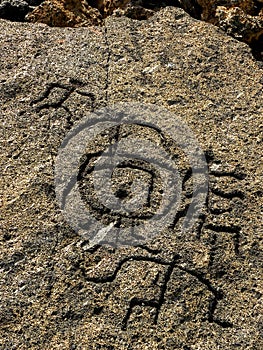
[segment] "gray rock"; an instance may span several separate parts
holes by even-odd
[[[2,349],[205,349],[260,349],[260,322],[262,287],[260,262],[262,229],[260,207],[262,203],[262,170],[259,163],[262,152],[262,66],[254,60],[248,47],[226,35],[214,26],[195,20],[177,8],[165,8],[146,21],[135,21],[124,17],[106,19],[106,28],[51,28],[43,24],[33,25],[0,20],[0,31],[2,50],[0,58],[1,150],[1,171],[0,196],[1,200],[0,281],[0,337]],[[174,120],[163,113],[163,125],[171,131],[178,116],[191,129],[206,155],[209,172],[209,191],[205,207],[191,232],[181,232],[181,224],[185,216],[185,206],[175,213],[174,224],[167,227],[144,246],[132,247],[89,246],[89,241],[75,231],[57,203],[54,182],[54,168],[61,143],[78,122],[95,110],[121,102],[137,102],[143,106],[148,103],[164,108],[174,115]],[[111,211],[105,212],[89,180],[102,151],[120,138],[135,136],[141,139],[155,141],[156,151],[162,145],[185,176],[182,191],[184,206],[193,194],[192,176],[186,154],[170,139],[155,129],[148,131],[142,124],[107,130],[87,144],[86,155],[80,161],[81,165],[91,162],[79,172],[79,190],[86,205],[98,219],[110,227],[108,220],[119,220],[118,214],[110,218]],[[113,173],[113,188],[118,198],[124,201],[131,195],[133,176],[148,182],[152,170],[135,162],[130,168],[124,165]],[[157,175],[150,186],[156,204],[161,193]],[[109,115],[109,122],[119,117]],[[134,110],[140,117],[138,105]],[[87,130],[94,130],[92,122]],[[119,226],[128,222],[126,217]]]

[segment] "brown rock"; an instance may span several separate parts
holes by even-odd
[[[262,6],[260,6],[253,0],[233,0],[225,1],[215,0],[211,1],[205,0],[198,0],[198,4],[202,7],[201,19],[205,20],[218,26],[237,39],[250,44],[258,41],[263,32],[263,22],[261,17],[262,11]]]
[[[61,27],[77,27],[86,26],[97,25],[101,24],[102,19],[101,14],[98,9],[88,6],[85,0],[46,0],[39,6],[26,16],[26,20],[33,23],[37,22],[46,24],[50,26]]]
[[[39,22],[54,26],[64,27],[62,26],[77,27],[103,24],[103,19],[114,13],[119,16],[123,15],[138,20],[146,19],[153,15],[155,11],[160,10],[161,4],[157,3],[152,5],[139,0],[125,1],[111,0],[90,1],[89,4],[84,0],[47,0],[25,17],[30,22]],[[227,1],[215,0],[211,1],[205,0],[179,0],[178,4],[189,13],[196,18],[200,17],[204,20],[218,26],[237,39],[245,42],[253,47],[256,51],[259,59],[261,57],[261,53],[263,26],[263,2],[256,2],[253,0],[231,0]]]
[[[202,7],[202,19],[206,21],[209,21],[214,22],[215,18],[216,11],[218,6],[224,6],[227,8],[238,7],[242,9],[246,14],[255,15],[256,11],[256,5],[254,0],[229,0],[225,1],[221,0],[197,0],[199,5]]]
[[[29,22],[34,22],[44,23],[50,26],[65,27],[84,27],[92,25],[98,25],[102,24],[102,19],[110,15],[115,11],[117,16],[124,15],[136,19],[145,19],[154,14],[154,11],[140,6],[141,1],[112,1],[108,0],[96,1],[89,1],[89,3],[85,0],[45,0],[42,4],[27,15],[25,19]]]
[[[246,13],[242,9],[238,7],[228,8],[222,6],[218,6],[216,12],[215,17],[218,22],[218,26],[231,35],[237,39],[245,42],[249,44],[253,43],[259,40],[260,36],[263,35],[263,19],[261,15],[257,16],[252,16]]]

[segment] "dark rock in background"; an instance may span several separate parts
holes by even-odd
[[[44,0],[26,0],[26,2],[31,6],[35,6],[33,7],[38,6],[43,2],[43,1]]]
[[[25,17],[26,14],[30,11],[28,2],[21,0],[0,0],[0,18],[2,18],[14,21],[23,21]]]

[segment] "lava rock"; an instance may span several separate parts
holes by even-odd
[[[7,19],[13,21],[23,21],[25,17],[26,14],[30,11],[29,4],[26,2],[22,0],[0,0],[0,18]]]
[[[36,23],[34,22],[38,22],[46,24],[53,27],[85,27],[93,25],[97,25],[101,24],[102,17],[100,11],[96,8],[89,6],[85,1],[81,0],[45,0],[41,5],[37,7],[30,13],[25,17],[26,21]]]
[[[218,6],[216,13],[216,17],[218,20],[218,26],[231,35],[237,39],[245,42],[249,44],[258,41],[263,34],[263,16],[252,16],[244,12],[241,8],[237,7],[231,8],[227,8],[223,6]]]
[[[0,224],[0,349],[11,349],[118,349],[147,350],[202,349],[207,350],[222,349],[261,350],[262,273],[260,263],[262,248],[262,168],[259,163],[262,152],[262,103],[263,99],[261,62],[255,60],[248,46],[236,40],[214,26],[194,19],[178,8],[166,7],[144,22],[110,16],[105,21],[105,27],[75,28],[59,28],[0,20],[0,41],[3,49],[0,56],[1,163],[0,192],[1,219]],[[75,186],[73,177],[67,177],[69,186],[79,188],[84,209],[91,203],[99,216],[101,196],[95,195],[90,203],[84,200],[85,176],[95,175],[88,189],[93,190],[95,179],[96,161],[105,154],[109,156],[112,145],[139,138],[160,147],[175,164],[181,192],[187,194],[185,200],[199,205],[193,196],[191,162],[184,162],[185,176],[181,172],[184,150],[178,152],[171,139],[179,140],[175,132],[164,145],[164,134],[152,123],[147,123],[147,112],[134,133],[129,123],[124,134],[117,122],[112,129],[109,123],[116,117],[123,117],[127,111],[103,115],[96,111],[106,106],[111,107],[121,102],[134,102],[140,106],[152,104],[169,111],[175,118],[170,119],[161,114],[163,123],[171,130],[177,117],[189,126],[205,153],[209,170],[209,193],[205,207],[194,227],[186,232],[181,229],[186,213],[179,202],[174,223],[144,246],[119,247],[103,245],[87,249],[89,230],[82,230],[79,235],[58,206],[54,184],[55,164],[59,160],[68,161],[59,150],[66,145],[78,148],[80,144],[71,142],[76,133],[81,136],[85,125],[95,136],[83,138],[85,151],[80,160],[73,158],[82,178]],[[141,173],[141,169],[118,167],[111,173],[116,187],[119,179],[125,183],[120,196],[124,202],[131,188],[130,174],[138,174],[137,180],[151,180],[153,190],[158,184],[150,171]],[[101,115],[106,130],[96,138],[100,125],[92,123]],[[92,117],[89,123],[78,124],[84,117]],[[145,135],[139,130],[148,125],[150,130]],[[190,154],[196,153],[194,147],[188,147]],[[196,176],[202,175],[203,168],[199,167]],[[82,169],[82,162],[88,160],[89,164]],[[137,148],[144,152],[144,143]],[[205,188],[199,188],[196,193],[203,192]],[[133,114],[141,117],[138,109]],[[129,160],[131,154],[123,153]],[[187,134],[183,142],[188,143]]]

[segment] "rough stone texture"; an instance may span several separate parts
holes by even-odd
[[[263,34],[263,17],[257,16],[252,16],[247,14],[241,9],[237,7],[228,9],[222,6],[218,6],[216,13],[216,18],[218,18],[218,25],[228,33],[240,40],[242,40],[250,44],[259,40],[259,39]]]
[[[201,7],[201,19],[205,20],[218,26],[229,34],[240,40],[250,44],[258,41],[260,36],[262,36],[263,32],[262,1],[246,0],[230,0],[226,1],[218,0],[196,0]],[[262,51],[263,47],[261,47]]]
[[[154,11],[143,6],[142,1],[111,1],[107,0],[101,1],[72,0],[46,0],[41,5],[26,16],[26,20],[30,22],[38,22],[47,24],[51,26],[55,26],[62,27],[66,26],[75,27],[85,26],[102,24],[103,23],[102,19],[114,13],[119,16],[123,15],[137,19],[145,19],[154,14]],[[158,5],[155,10],[160,9]]]
[[[263,1],[245,0],[230,0],[226,1],[218,0],[193,0],[155,1],[151,2],[142,0],[76,0],[29,0],[25,2],[18,0],[4,0],[0,6],[0,18],[18,21],[38,22],[48,24],[49,26],[66,27],[78,27],[85,26],[100,25],[104,23],[103,19],[110,15],[114,14],[118,16],[126,16],[130,18],[141,20],[147,19],[163,7],[168,6],[178,6],[182,8],[193,17],[197,19],[202,19],[219,27],[237,39],[245,42],[251,46],[254,52],[255,57],[262,60],[263,56]]]
[[[198,4],[201,6],[202,10],[202,19],[206,21],[214,21],[215,17],[215,14],[218,6],[224,6],[228,8],[238,7],[244,11],[246,13],[251,15],[255,15],[257,13],[257,9],[256,2],[253,0],[229,0],[225,1],[219,0],[197,0]]]
[[[247,46],[227,36],[214,26],[192,19],[180,9],[166,8],[146,21],[140,22],[123,17],[106,19],[106,28],[59,28],[1,21],[0,95],[1,101],[1,173],[0,194],[1,202],[0,319],[1,349],[7,349],[218,349],[262,349],[261,329],[262,295],[262,212],[262,163],[262,65],[254,60]],[[206,211],[200,219],[200,225],[188,236],[180,236],[177,226],[166,230],[144,247],[115,249],[104,246],[86,250],[84,240],[68,226],[56,203],[54,189],[54,161],[61,142],[73,124],[88,112],[121,101],[132,101],[157,104],[182,117],[192,129],[207,155],[210,187]]]
[[[98,9],[92,7],[87,5],[86,1],[74,0],[47,0],[40,5],[31,12],[26,15],[25,19],[30,22],[38,22],[48,24],[49,26],[62,27],[78,27],[85,26],[97,25],[101,24],[102,20],[102,16]]]
[[[33,22],[40,22],[45,23],[51,26],[78,26],[96,25],[102,23],[102,19],[112,14],[115,9],[115,14],[122,15],[135,19],[147,19],[162,7],[172,5],[181,7],[195,18],[199,18],[218,26],[237,39],[245,42],[255,47],[259,58],[262,58],[263,46],[262,40],[263,28],[262,1],[246,0],[231,0],[227,1],[217,0],[193,0],[161,1],[149,2],[141,0],[123,1],[114,0],[90,1],[88,6],[88,2],[80,0],[46,0],[41,6],[26,16],[26,20]]]

